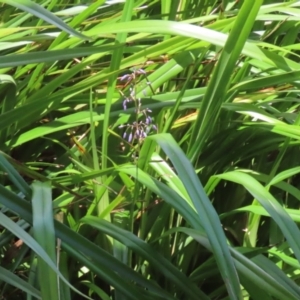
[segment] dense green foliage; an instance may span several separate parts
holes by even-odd
[[[1,0],[0,53],[0,252],[0,299],[116,299],[255,299],[300,299],[299,277],[300,247],[299,214],[300,186],[299,143],[300,139],[299,94],[300,56],[299,29],[300,1],[244,0],[184,0],[123,1]]]

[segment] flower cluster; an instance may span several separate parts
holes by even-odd
[[[134,102],[136,107],[135,111],[136,115],[136,120],[132,124],[128,124],[119,126],[119,128],[126,128],[123,134],[123,138],[127,140],[130,143],[136,141],[140,142],[153,130],[157,131],[156,125],[152,124],[152,118],[149,114],[153,112],[148,108],[144,109],[141,109],[142,104],[141,99],[136,97],[136,87],[137,81],[136,83],[137,76],[142,75],[146,76],[145,70],[141,69],[134,69],[132,73],[124,75],[119,79],[122,81],[126,81],[126,86],[130,85],[129,86],[129,96],[122,95],[124,96],[123,105],[123,109],[127,111],[127,103]],[[143,117],[143,120],[137,120],[141,117]],[[148,81],[147,84],[151,84]]]

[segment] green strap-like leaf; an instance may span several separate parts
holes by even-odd
[[[47,22],[56,26],[64,31],[81,39],[87,40],[91,40],[92,39],[78,32],[69,26],[65,23],[59,18],[41,6],[34,2],[29,0],[1,0],[0,2],[9,4],[10,5],[18,8],[31,14],[36,16],[41,19]]]

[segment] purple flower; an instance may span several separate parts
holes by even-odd
[[[125,128],[123,134],[123,139],[125,139],[130,143],[136,142],[136,140],[141,141],[153,130],[157,131],[157,127],[151,123],[153,122],[151,115],[152,111],[148,108],[142,109],[142,98],[137,98],[136,93],[136,85],[138,82],[137,77],[140,75],[145,76],[147,81],[146,80],[147,86],[151,84],[147,79],[145,70],[141,68],[139,69],[133,68],[131,73],[124,75],[120,77],[120,81],[125,81],[128,83],[124,86],[129,88],[127,96],[124,96],[123,105],[123,109],[127,111],[127,106],[131,101],[135,102],[135,112],[136,116],[139,120],[129,124],[119,126],[119,128]],[[143,90],[144,95],[146,90]],[[120,94],[124,95],[123,93]]]
[[[133,138],[132,131],[129,135],[128,140],[129,144],[132,140],[132,136]]]
[[[126,74],[120,77],[120,81],[126,81],[124,80],[128,81],[131,80],[132,76],[131,74]]]
[[[123,109],[126,110],[127,110],[127,103],[131,102],[130,101],[130,99],[129,98],[125,98],[125,100],[123,102]]]
[[[145,122],[148,126],[152,121],[152,118],[149,116],[147,116]]]
[[[138,137],[140,134],[140,130],[138,128],[135,133],[136,136]]]
[[[135,72],[136,74],[141,75],[146,75],[147,74],[145,70],[141,68],[137,70],[135,70]]]

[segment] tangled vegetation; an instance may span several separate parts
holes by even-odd
[[[101,299],[105,300],[190,299],[275,299],[300,300],[300,233],[299,229],[300,173],[299,155],[300,127],[299,106],[300,84],[299,1],[253,0],[120,1],[1,0],[0,53],[0,246],[0,299]]]

